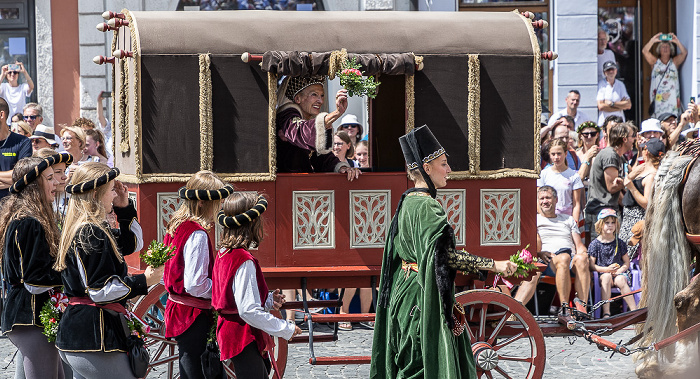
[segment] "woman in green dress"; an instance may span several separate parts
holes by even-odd
[[[446,186],[450,168],[447,162],[447,154],[426,125],[413,130],[399,139],[406,161],[409,175],[415,186],[403,194],[392,222],[384,253],[373,345],[370,378],[476,378],[476,371],[469,341],[466,333],[462,333],[464,326],[453,317],[454,297],[454,280],[457,270],[476,274],[483,270],[502,272],[506,277],[515,272],[518,266],[508,261],[495,261],[455,250],[454,233],[439,202],[435,200],[436,189]]]

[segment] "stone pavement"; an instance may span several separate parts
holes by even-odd
[[[545,342],[547,353],[546,369],[543,378],[556,378],[615,377],[615,379],[635,379],[633,358],[616,354],[610,359],[610,353],[603,352],[579,337],[572,346],[566,337],[546,337]],[[308,344],[293,344],[290,348],[285,378],[297,379],[326,378],[367,378],[369,374],[369,365],[313,366],[308,363]],[[339,333],[339,341],[314,344],[316,356],[338,355],[369,355],[372,341],[372,331],[356,324],[353,331]],[[14,362],[10,362],[16,349],[7,338],[0,338],[0,379],[9,379],[14,377]],[[635,334],[631,327],[606,338],[612,341],[628,340]],[[515,378],[524,377],[524,373],[515,366],[509,367],[505,370]],[[166,378],[162,369],[148,378]],[[321,331],[328,331],[328,327],[320,326]],[[516,375],[519,371],[521,376]]]

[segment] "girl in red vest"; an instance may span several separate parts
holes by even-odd
[[[257,259],[248,250],[251,245],[258,246],[263,236],[263,222],[259,216],[267,209],[267,202],[264,197],[251,193],[236,192],[227,199],[217,217],[218,221],[224,228],[214,267],[213,278],[212,305],[219,313],[217,336],[221,361],[232,360],[237,379],[267,379],[270,368],[268,351],[272,347],[270,335],[288,339],[301,333],[301,329],[294,324],[278,318],[269,313],[270,309],[278,310],[285,301],[279,289],[269,292]]]
[[[215,215],[222,200],[233,192],[233,187],[224,183],[211,171],[200,171],[191,177],[186,186],[180,189],[178,194],[184,201],[169,222],[163,244],[175,247],[174,256],[165,265],[164,283],[169,295],[165,311],[166,337],[174,337],[177,342],[179,353],[179,367],[180,377],[184,379],[204,378],[200,357],[206,348],[207,335],[212,324],[211,297],[212,282],[211,278],[214,261],[214,252],[212,244],[206,231],[213,225]]]

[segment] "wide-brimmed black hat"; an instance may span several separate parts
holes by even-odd
[[[326,76],[306,76],[302,77],[289,77],[285,94],[290,100],[294,100],[294,97],[300,92],[311,85],[317,84],[321,85],[325,84]]]
[[[113,180],[120,174],[120,170],[117,167],[112,168],[106,173],[94,179],[87,181],[66,186],[65,191],[70,194],[79,194],[87,192],[105,184]]]
[[[219,211],[217,218],[218,223],[223,227],[230,228],[239,227],[251,222],[262,214],[267,208],[268,202],[261,194],[257,199],[256,204],[248,210],[240,214],[233,216],[226,216],[223,210]]]
[[[230,185],[226,185],[220,189],[212,190],[202,190],[188,189],[185,187],[180,188],[178,192],[178,196],[183,199],[194,200],[206,200],[211,201],[224,199],[234,192],[234,188]]]
[[[37,179],[40,174],[49,167],[61,163],[66,163],[66,165],[70,165],[73,160],[73,156],[66,152],[61,152],[45,158],[35,166],[19,180],[10,187],[10,193],[19,193],[30,183]]]
[[[415,128],[405,135],[400,137],[399,140],[404,156],[408,170],[419,169],[422,176],[428,186],[428,189],[433,199],[436,195],[436,190],[432,181],[423,168],[423,163],[428,163],[446,153],[445,150],[437,140],[426,124],[419,127]]]

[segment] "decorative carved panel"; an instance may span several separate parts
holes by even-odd
[[[335,248],[334,201],[334,191],[293,191],[293,249],[310,249],[331,248]]]
[[[466,214],[465,207],[466,189],[452,189],[446,190],[438,189],[436,199],[442,206],[446,212],[448,223],[453,227],[455,235],[456,245],[459,246],[465,245],[465,220]]]
[[[368,190],[356,190],[349,191],[350,223],[351,228],[350,245],[351,248],[359,248],[384,247],[386,237],[391,220],[391,199],[389,190],[380,190],[376,191]]]
[[[158,208],[158,218],[157,216],[158,223],[157,227],[158,233],[158,241],[162,242],[166,232],[167,225],[172,216],[179,207],[182,201],[176,192],[162,192],[157,194]]]
[[[394,10],[394,0],[363,0],[363,10]]]
[[[520,245],[520,189],[482,189],[480,195],[481,212],[480,233],[480,239],[481,245]]]

